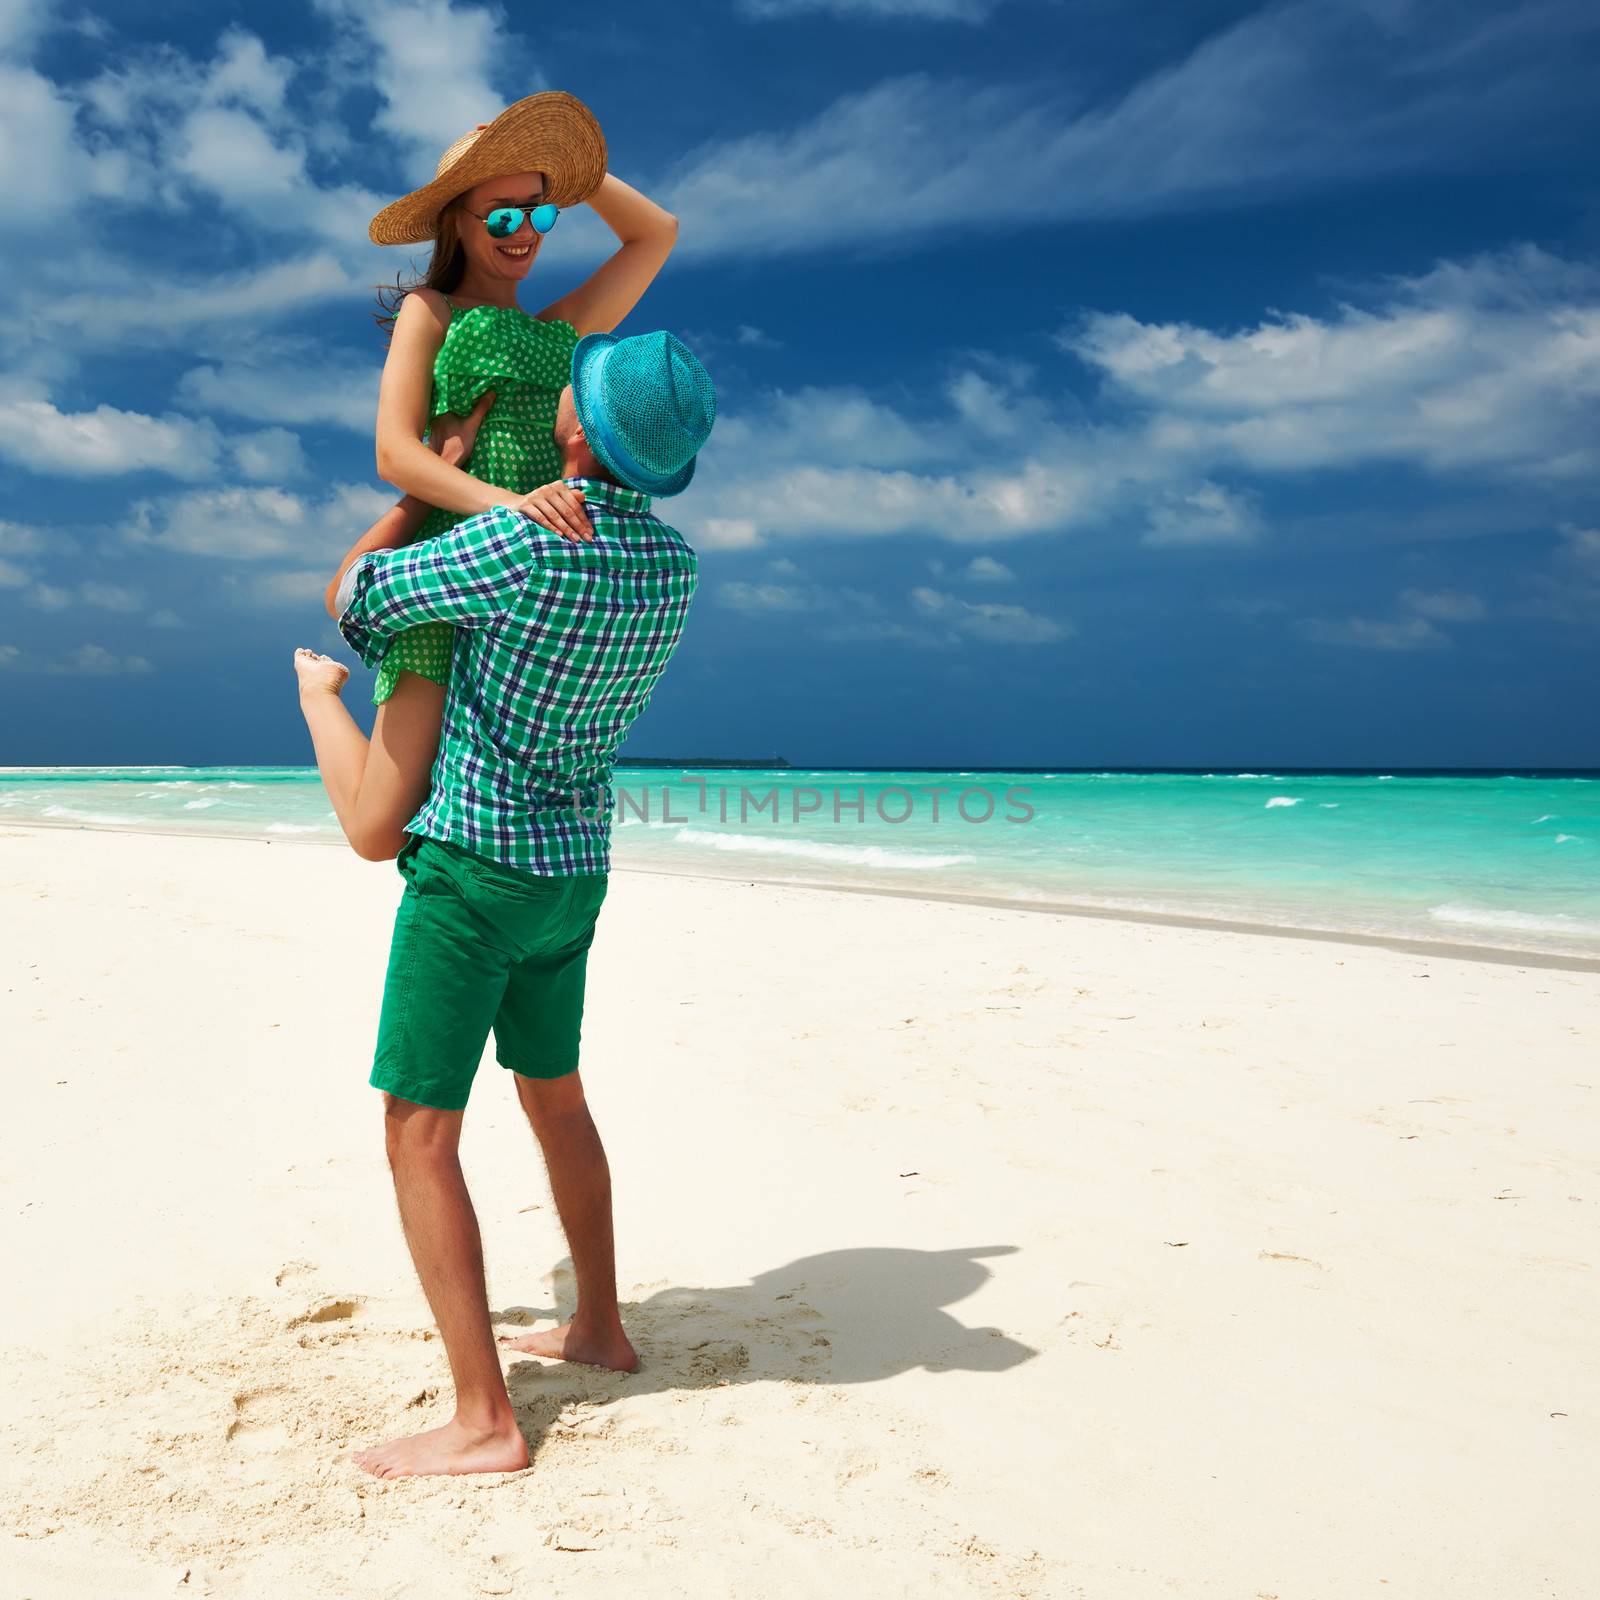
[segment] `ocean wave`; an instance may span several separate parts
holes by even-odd
[[[1547,813],[1533,820],[1533,825],[1537,825],[1548,821],[1555,820],[1556,814]]]
[[[57,805],[43,807],[41,816],[106,825],[136,825],[147,823],[150,819],[137,815],[90,812]]]
[[[1600,934],[1600,922],[1578,918],[1562,913],[1541,914],[1446,903],[1429,908],[1428,916],[1436,922],[1471,927],[1527,932]]]
[[[716,833],[686,825],[673,842],[732,852],[783,856],[846,865],[874,866],[897,870],[929,869],[968,863],[975,859],[971,854],[948,854],[872,845],[841,845],[805,840]]]
[[[1558,833],[1553,842],[1557,844],[1564,842],[1581,842],[1581,836],[1577,836],[1565,833]]]
[[[190,810],[197,810],[211,808],[220,803],[217,799],[201,799],[189,800],[184,803],[183,809]]]
[[[1263,809],[1270,809],[1278,807],[1292,807],[1302,803],[1299,797],[1275,796],[1268,799]]]
[[[282,822],[275,822],[268,825],[264,831],[269,833],[290,834],[320,833],[327,831],[322,825],[305,825]]]
[[[1324,809],[1335,809],[1339,808],[1339,802],[1320,802],[1317,808]]]

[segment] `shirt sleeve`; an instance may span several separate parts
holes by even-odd
[[[377,666],[393,636],[426,622],[443,622],[466,628],[487,626],[508,612],[524,588],[536,562],[535,547],[525,534],[529,519],[504,507],[463,521],[442,535],[398,550],[365,555],[349,569],[338,597],[342,605],[338,629],[366,666]]]

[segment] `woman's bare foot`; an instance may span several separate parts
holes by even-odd
[[[526,1442],[514,1423],[488,1433],[471,1430],[455,1419],[441,1428],[397,1439],[367,1450],[353,1453],[350,1459],[370,1474],[384,1479],[408,1476],[520,1471],[530,1465]]]
[[[301,694],[321,692],[338,695],[350,675],[348,669],[331,658],[303,647],[295,651],[294,662]]]
[[[577,1328],[572,1322],[551,1329],[513,1337],[505,1335],[499,1337],[500,1344],[511,1351],[594,1365],[618,1371],[631,1372],[638,1368],[638,1355],[619,1326],[605,1334]]]

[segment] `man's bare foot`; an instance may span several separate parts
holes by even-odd
[[[294,662],[301,694],[324,692],[338,695],[349,676],[348,668],[330,658],[306,648],[300,648],[295,651]]]
[[[519,1471],[530,1465],[526,1441],[513,1422],[501,1430],[486,1433],[468,1429],[455,1419],[441,1428],[397,1439],[367,1450],[352,1453],[351,1459],[368,1473],[381,1478],[412,1476]]]
[[[631,1372],[638,1368],[638,1356],[620,1327],[604,1335],[576,1329],[572,1322],[551,1329],[517,1336],[500,1335],[499,1343],[509,1350],[551,1358],[590,1364],[618,1371]]]

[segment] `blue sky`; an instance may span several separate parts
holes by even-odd
[[[382,349],[368,316],[372,285],[410,264],[364,237],[371,212],[429,174],[443,146],[523,93],[563,87],[588,103],[605,126],[613,169],[681,217],[679,250],[621,332],[670,327],[695,346],[719,383],[720,420],[690,492],[658,507],[702,552],[702,582],[685,643],[627,749],[634,754],[783,754],[800,763],[1600,765],[1594,697],[1600,658],[1600,188],[1595,165],[1600,13],[1581,3],[1114,4],[1103,0],[725,0],[684,8],[617,4],[580,26],[578,8],[414,0],[56,4],[0,0],[0,159],[9,331],[0,366],[0,762],[308,761],[289,655],[306,642],[349,657],[316,600],[337,555],[390,497],[374,479],[371,422]],[[524,294],[536,311],[603,260],[611,235],[582,207],[563,218]]]

